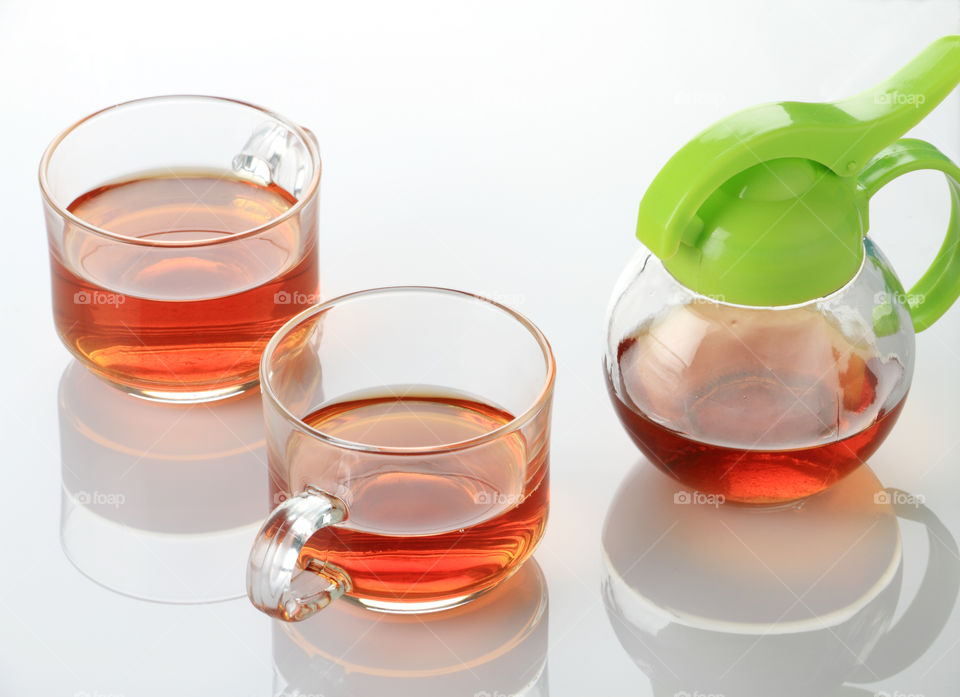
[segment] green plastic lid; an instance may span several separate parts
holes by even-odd
[[[853,279],[863,260],[863,238],[868,228],[868,200],[877,188],[902,172],[931,166],[947,173],[955,187],[953,228],[960,228],[958,169],[932,146],[920,141],[900,141],[913,146],[913,155],[893,163],[885,149],[928,114],[960,81],[960,35],[940,38],[887,81],[852,98],[832,103],[781,102],[754,107],[727,117],[699,134],[670,159],[647,190],[640,204],[637,235],[679,282],[702,294],[739,305],[772,306],[801,303],[830,294]],[[952,280],[926,279],[951,286],[938,304],[940,316],[960,291],[957,245],[954,239],[942,270],[950,270]]]

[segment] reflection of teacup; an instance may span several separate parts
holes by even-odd
[[[535,560],[530,560],[504,583],[470,603],[447,611],[422,615],[377,613],[354,603],[335,603],[314,619],[297,624],[274,622],[273,635],[276,697],[319,695],[326,697],[450,697],[455,695],[544,697],[548,694],[547,667],[548,596],[544,577]]]
[[[609,510],[603,534],[605,568],[604,598],[612,626],[625,649],[650,678],[657,694],[721,694],[738,697],[831,695],[845,683],[873,682],[896,673],[914,661],[939,632],[956,596],[960,571],[954,540],[928,510],[908,504],[904,492],[885,492],[870,469],[864,465],[826,492],[793,506],[770,510],[708,503],[689,490],[679,497],[676,482],[650,466],[639,466],[623,482]],[[902,570],[898,514],[927,523],[931,549],[925,584],[907,614],[927,616],[925,637],[890,626],[900,593]]]
[[[215,404],[177,405],[145,401],[108,386],[75,362],[68,366],[60,382],[59,403],[63,487],[62,494],[61,539],[66,554],[80,571],[111,590],[141,598],[171,602],[200,602],[243,596],[246,555],[260,523],[269,509],[262,414],[258,392]]]

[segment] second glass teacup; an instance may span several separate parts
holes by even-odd
[[[268,344],[260,365],[272,493],[279,504],[263,526],[251,552],[248,573],[248,596],[259,609],[285,620],[302,620],[345,593],[366,607],[393,612],[424,612],[463,604],[508,578],[532,553],[543,533],[548,511],[548,442],[555,364],[547,339],[529,320],[502,305],[467,293],[430,287],[395,287],[356,292],[307,310],[288,322]]]

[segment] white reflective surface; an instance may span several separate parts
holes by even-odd
[[[80,572],[114,591],[147,600],[180,603],[216,602],[245,596],[246,558],[256,533],[270,508],[265,491],[267,480],[263,416],[259,394],[254,392],[222,402],[181,405],[147,401],[113,388],[73,360],[62,375],[58,403],[62,476],[61,541],[64,551]]]
[[[404,694],[481,697],[520,694],[643,696],[790,694],[950,697],[960,691],[960,613],[956,605],[956,542],[960,534],[960,308],[918,337],[914,383],[900,421],[867,469],[803,510],[745,514],[671,502],[678,489],[641,461],[607,401],[600,365],[602,317],[616,278],[635,250],[633,231],[638,198],[664,161],[701,128],[735,109],[774,99],[828,99],[847,96],[889,74],[936,36],[960,29],[960,7],[952,1],[689,2],[292,4],[167,2],[162,9],[126,3],[8,2],[0,3],[0,86],[3,92],[5,254],[0,255],[0,310],[3,314],[3,559],[0,581],[0,695],[123,696],[170,695],[310,695]],[[517,641],[537,605],[536,584],[446,625],[385,626],[345,605],[302,626],[303,641],[252,609],[245,599],[190,605],[237,592],[230,562],[261,499],[249,460],[227,476],[224,452],[255,452],[255,439],[209,419],[197,454],[212,454],[182,479],[168,477],[185,464],[167,449],[129,442],[152,432],[130,407],[84,431],[97,415],[96,388],[78,390],[68,420],[58,401],[59,380],[71,361],[53,333],[36,164],[49,138],[78,117],[124,99],[172,91],[223,94],[263,104],[302,122],[318,135],[324,160],[321,228],[323,293],[329,295],[385,284],[416,283],[453,286],[493,296],[527,314],[551,339],[559,366],[553,436],[551,521],[536,556],[548,589],[539,624]],[[872,234],[908,286],[932,258],[947,220],[946,190],[939,175],[919,173],[894,182],[872,202]],[[960,95],[955,94],[913,133],[960,159]],[[119,484],[110,469],[122,454],[141,461]],[[882,490],[906,492],[907,502],[873,503]],[[122,493],[137,509],[112,506]],[[190,510],[171,517],[172,498]],[[140,490],[122,489],[137,472]]]
[[[918,495],[884,489],[866,465],[830,489],[801,503],[766,509],[713,504],[643,462],[626,476],[609,510],[603,534],[605,561],[604,599],[609,618],[624,649],[653,682],[655,694],[812,695],[847,694],[841,687],[876,682],[896,675],[919,659],[934,643],[954,605],[960,585],[960,559],[955,538]],[[928,555],[922,583],[914,598],[902,597],[903,551],[898,517],[926,527]],[[909,549],[908,559],[926,550]],[[893,623],[899,605],[903,615]]]

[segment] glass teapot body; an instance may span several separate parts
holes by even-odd
[[[696,293],[676,280],[649,250],[639,250],[617,283],[605,326],[604,367],[609,394],[627,432],[651,462],[687,486],[728,501],[769,505],[799,499],[822,491],[854,470],[876,451],[896,421],[909,388],[914,366],[914,331],[903,288],[880,250],[866,238],[862,265],[853,279],[832,294],[802,304],[772,307],[738,305]]]

